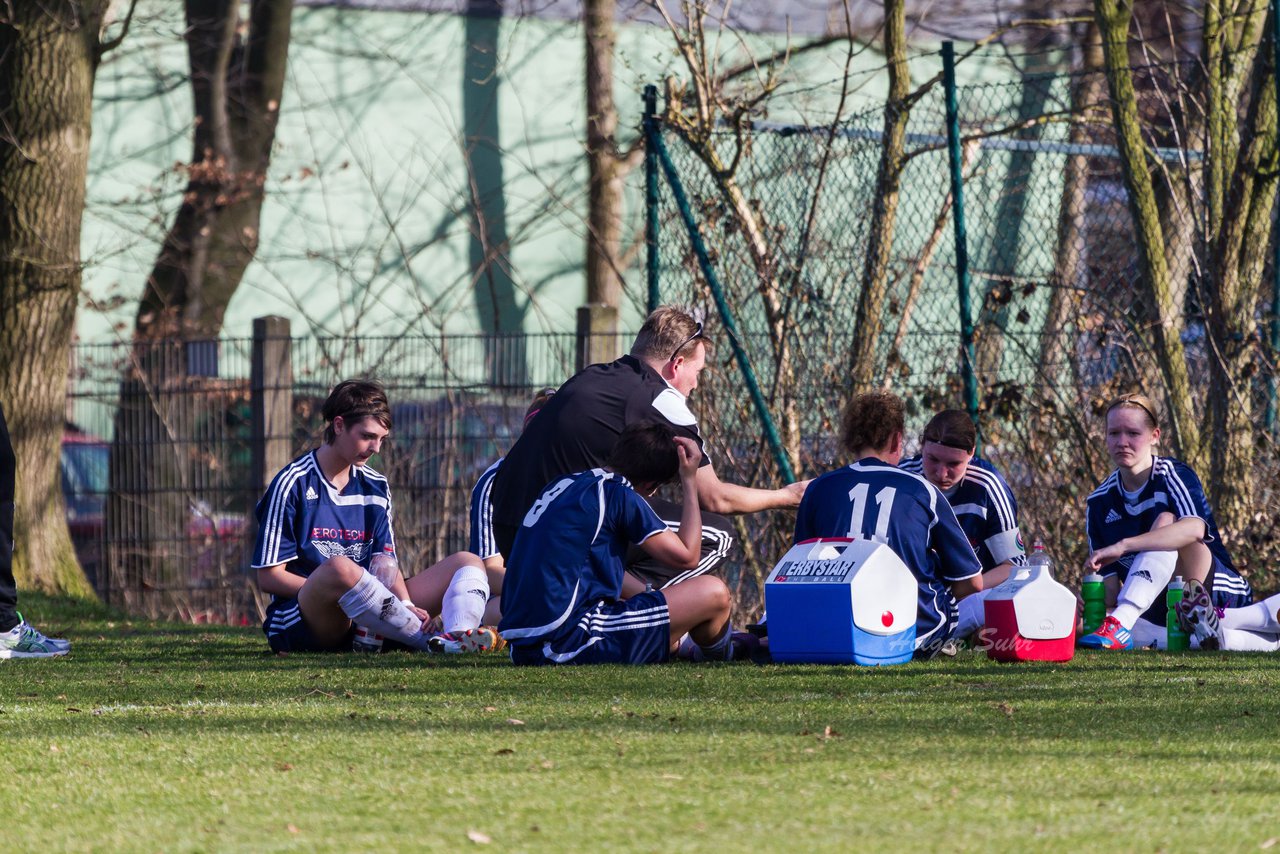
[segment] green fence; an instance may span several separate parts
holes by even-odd
[[[872,299],[876,268],[870,251],[880,211],[893,196],[880,171],[886,144],[884,109],[856,115],[824,128],[755,124],[746,132],[724,127],[706,143],[663,122],[657,103],[646,122],[654,173],[649,189],[651,301],[690,303],[704,313],[722,341],[740,340],[750,368],[725,345],[698,393],[699,416],[714,445],[721,479],[750,482],[787,479],[780,454],[805,478],[843,461],[833,439],[841,407],[856,386],[887,386],[906,398],[911,435],[939,408],[970,408],[980,421],[982,452],[1005,472],[1021,505],[1024,532],[1040,536],[1074,569],[1085,558],[1084,498],[1111,468],[1102,442],[1101,407],[1116,394],[1143,388],[1167,409],[1183,398],[1202,414],[1211,391],[1216,332],[1204,313],[1213,284],[1204,273],[1203,201],[1195,194],[1202,157],[1198,140],[1178,140],[1172,130],[1189,122],[1170,114],[1167,133],[1148,137],[1153,171],[1167,176],[1167,229],[1177,311],[1163,321],[1182,350],[1189,388],[1170,388],[1157,356],[1156,328],[1163,322],[1146,294],[1104,77],[1098,72],[1028,76],[1006,83],[951,88],[944,83],[944,56],[937,56],[938,83],[910,103],[882,299]],[[1228,377],[1232,393],[1257,421],[1253,522],[1226,533],[1237,560],[1263,589],[1273,585],[1276,505],[1270,486],[1275,458],[1264,421],[1274,394],[1274,352],[1267,340],[1274,271],[1268,263],[1247,341],[1249,367]],[[739,520],[752,574],[766,571],[789,541],[789,516],[763,514]],[[1196,72],[1186,65],[1132,68],[1147,113],[1186,108],[1160,99],[1170,81]],[[1200,460],[1206,482],[1221,438],[1206,415],[1199,445],[1182,448],[1168,427],[1162,452]],[[709,149],[726,165],[738,156],[733,170],[711,171]],[[755,405],[750,385],[759,387],[763,403]]]

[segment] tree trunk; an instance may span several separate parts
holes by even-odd
[[[1208,259],[1215,283],[1206,315],[1211,351],[1209,360],[1210,392],[1207,403],[1208,418],[1215,440],[1210,451],[1210,491],[1222,529],[1236,534],[1248,529],[1255,511],[1254,492],[1255,429],[1253,414],[1255,367],[1259,359],[1257,310],[1270,243],[1269,234],[1277,189],[1276,93],[1271,52],[1254,47],[1248,113],[1240,135],[1239,162],[1230,163],[1231,182],[1224,195],[1224,209],[1233,212],[1216,230],[1217,239]],[[1235,102],[1208,105],[1210,110],[1235,115]]]
[[[867,251],[857,309],[850,359],[852,391],[859,392],[870,389],[876,372],[899,196],[899,187],[909,112],[906,102],[910,84],[906,52],[905,7],[903,0],[888,0],[885,4],[885,46],[889,77],[889,91],[885,109],[884,133]]]
[[[1050,302],[1040,338],[1041,400],[1052,400],[1058,395],[1053,390],[1069,382],[1071,387],[1079,387],[1066,339],[1078,334],[1070,319],[1078,313],[1084,288],[1083,235],[1088,183],[1088,156],[1074,153],[1066,158],[1062,195],[1058,217],[1057,244]],[[1071,144],[1084,145],[1092,141],[1090,119],[1105,97],[1105,79],[1102,74],[1102,53],[1095,24],[1085,26],[1081,57],[1082,74],[1076,78],[1071,90],[1071,108],[1076,120],[1071,127],[1069,137]]]
[[[464,153],[470,198],[468,208],[470,233],[469,260],[475,304],[484,334],[503,336],[486,338],[486,360],[491,384],[499,388],[523,392],[528,383],[526,344],[523,332],[526,309],[517,303],[519,295],[513,272],[507,222],[506,193],[499,107],[503,68],[500,37],[506,0],[467,0],[463,90]]]
[[[100,34],[108,1],[82,2],[53,1],[0,4],[0,184],[0,395],[10,426],[18,468],[14,530],[14,571],[20,586],[89,597],[93,593],[75,557],[65,519],[59,464],[69,354],[81,281],[80,241],[91,130],[92,89],[101,51]]]
[[[1102,40],[1113,118],[1137,245],[1137,253],[1142,280],[1141,287],[1155,317],[1152,327],[1152,344],[1164,383],[1167,403],[1167,428],[1165,432],[1174,450],[1196,469],[1203,469],[1199,427],[1196,420],[1183,344],[1178,333],[1183,306],[1176,302],[1176,292],[1165,253],[1165,236],[1142,128],[1128,51],[1128,38],[1132,7],[1121,0],[1095,0],[1095,14]]]
[[[132,358],[122,378],[110,464],[111,490],[106,514],[112,589],[132,590],[187,586],[184,544],[192,500],[189,465],[200,453],[191,441],[196,385],[187,375],[187,342],[218,337],[226,309],[256,253],[265,183],[283,93],[293,0],[253,0],[243,21],[238,0],[188,0],[186,33],[195,111],[193,150],[183,202],[166,237],[138,307]]]
[[[618,119],[613,97],[613,72],[616,0],[586,0],[585,9],[586,99],[587,103],[586,142],[589,173],[586,259],[587,303],[617,307],[621,304],[622,282],[619,262],[622,233],[623,177],[625,173],[617,150],[616,135]]]

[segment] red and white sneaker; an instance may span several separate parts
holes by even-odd
[[[1107,616],[1097,630],[1078,639],[1077,646],[1088,648],[1114,650],[1129,650],[1133,647],[1130,630],[1125,628],[1114,616]]]

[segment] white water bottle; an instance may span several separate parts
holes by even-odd
[[[1046,574],[1052,575],[1053,565],[1053,561],[1047,553],[1043,542],[1039,537],[1034,541],[1031,555],[1027,556],[1026,566],[1031,567],[1039,566],[1044,568]]]

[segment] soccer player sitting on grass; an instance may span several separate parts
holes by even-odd
[[[481,558],[487,570],[494,598],[500,595],[505,564],[503,556],[497,545],[493,527],[492,485],[505,457],[500,457],[484,471],[473,487],[470,500],[469,523],[469,551]],[[523,423],[526,427],[536,414],[556,392],[556,388],[548,387],[536,392],[526,412]]]
[[[1176,572],[1192,587],[1185,594],[1205,587],[1214,607],[1241,608],[1253,604],[1252,586],[1236,571],[1218,532],[1206,495],[1195,472],[1182,461],[1154,454],[1161,436],[1154,403],[1143,394],[1126,394],[1113,401],[1105,411],[1106,447],[1117,468],[1087,499],[1086,529],[1091,553],[1085,564],[1085,572],[1098,572],[1103,576],[1111,612],[1096,631],[1078,639],[1078,646],[1117,651],[1166,643],[1166,587]]]
[[[940,653],[955,654],[953,639],[958,628],[957,600],[982,590],[981,566],[943,492],[923,477],[897,467],[903,451],[904,407],[900,398],[885,390],[856,395],[846,406],[841,423],[841,444],[855,462],[816,478],[807,489],[797,514],[794,543],[819,538],[854,537],[888,545],[915,575],[918,586],[916,658],[930,658]]]
[[[696,479],[702,456],[696,443],[660,423],[632,424],[622,431],[604,467],[562,477],[551,483],[526,513],[507,566],[501,635],[510,643],[513,662],[519,665],[607,663],[643,664],[667,661],[680,638],[687,632],[709,661],[732,658],[729,590],[719,578],[703,574],[658,590],[638,592],[623,601],[624,560],[629,543],[638,543],[648,554],[670,566],[691,568],[700,561],[701,525]],[[679,474],[683,497],[679,534],[670,530],[643,498]]]
[[[275,652],[351,650],[357,625],[411,649],[449,651],[494,649],[499,643],[494,631],[480,626],[489,594],[485,570],[478,557],[463,551],[450,556],[405,581],[398,567],[392,528],[392,506],[387,480],[367,465],[391,430],[391,415],[385,392],[373,381],[347,380],[335,387],[321,409],[327,423],[322,446],[296,459],[277,474],[257,507],[258,530],[253,562],[261,589],[273,597],[262,629]],[[425,630],[431,611],[442,609],[444,635],[433,635]]]
[[[990,462],[975,456],[977,434],[973,419],[964,411],[951,409],[940,412],[931,419],[921,433],[921,455],[900,462],[900,468],[923,476],[942,491],[982,565],[982,591],[964,598],[958,603],[959,619],[958,638],[964,638],[983,626],[985,620],[983,602],[987,592],[1007,579],[1013,566],[1026,563],[1017,517],[1017,504],[1006,481]]]

